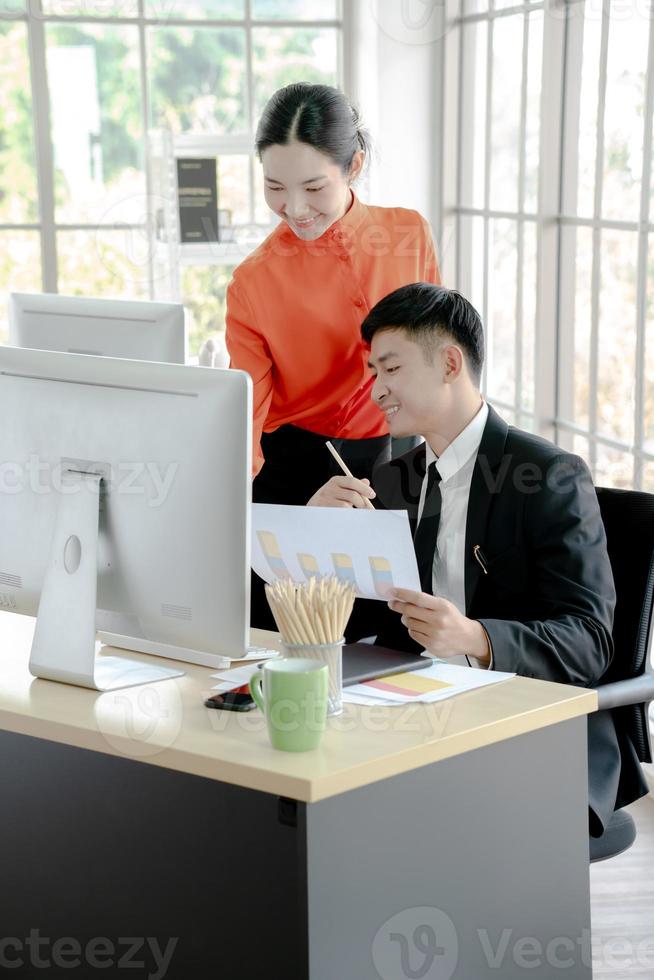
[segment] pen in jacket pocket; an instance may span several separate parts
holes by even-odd
[[[473,546],[473,554],[475,559],[480,566],[484,574],[487,575],[488,574],[487,561],[479,543]]]

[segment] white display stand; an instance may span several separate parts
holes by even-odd
[[[117,656],[95,657],[96,635],[97,569],[101,474],[66,471],[63,478],[52,545],[43,585],[29,663],[29,669],[33,676],[102,691],[108,691],[183,676],[184,672],[176,668],[157,666]]]
[[[150,248],[153,267],[153,298],[162,301],[182,302],[181,269],[185,266],[237,266],[262,241],[277,223],[272,214],[269,226],[253,224],[235,226],[231,231],[239,239],[205,243],[181,243],[180,239],[176,159],[181,158],[203,157],[248,156],[252,153],[253,137],[249,134],[173,134],[169,129],[161,128],[148,131],[149,182],[156,219],[149,222]],[[218,203],[221,208],[220,183],[218,189]]]

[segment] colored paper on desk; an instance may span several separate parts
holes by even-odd
[[[416,698],[422,695],[444,690],[452,686],[447,682],[428,677],[420,676],[421,672],[414,673],[404,673],[393,675],[365,682],[365,686],[389,694],[399,694],[411,698]]]
[[[392,675],[348,687],[343,691],[343,699],[346,703],[352,696],[352,703],[362,703],[358,698],[375,698],[382,704],[433,703],[455,695],[499,683],[515,676],[513,673],[483,670],[441,662],[437,662],[417,672]]]
[[[290,579],[300,585],[315,576],[334,575],[355,587],[357,596],[382,600],[387,598],[390,588],[397,587],[420,591],[420,582],[407,513],[403,511],[383,511],[322,507],[305,507],[255,503],[252,507],[252,568],[268,583],[281,579]]]

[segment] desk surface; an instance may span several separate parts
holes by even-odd
[[[346,705],[342,716],[328,720],[328,729],[318,750],[297,754],[272,750],[261,712],[233,713],[204,708],[203,701],[214,683],[210,669],[181,663],[186,676],[145,687],[128,688],[104,694],[34,678],[29,674],[28,663],[34,620],[4,612],[0,614],[0,729],[136,760],[307,802],[320,800],[400,773],[562,721],[593,712],[597,707],[596,694],[587,690],[520,677],[432,705],[415,705],[395,708]],[[253,631],[252,642],[274,646],[275,635]],[[134,659],[152,660],[136,653],[127,655]]]

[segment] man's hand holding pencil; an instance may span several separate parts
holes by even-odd
[[[374,509],[370,499],[376,497],[368,479],[356,479],[329,440],[326,445],[343,471],[343,476],[334,476],[316,492],[308,502],[307,506],[342,507],[352,507],[370,509]]]

